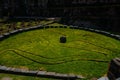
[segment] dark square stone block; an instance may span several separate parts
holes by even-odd
[[[66,37],[65,36],[61,36],[60,39],[60,43],[66,43]]]

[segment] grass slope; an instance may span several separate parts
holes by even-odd
[[[59,28],[48,28],[50,29],[45,29],[35,30],[27,32],[24,32],[11,37],[0,42],[0,65],[4,65],[13,67],[31,69],[36,70],[40,69],[39,70],[53,71],[61,73],[71,73],[79,75],[83,75],[83,76],[88,78],[88,79],[92,77],[100,77],[104,75],[107,71],[109,62],[110,60],[116,57],[120,57],[120,41],[118,41],[109,37],[107,37],[103,35],[87,31],[82,30],[78,30],[66,28],[67,29]],[[63,35],[66,35],[67,39],[67,43],[64,44],[59,42],[59,38]]]

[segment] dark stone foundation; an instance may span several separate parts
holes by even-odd
[[[109,69],[107,75],[108,76],[109,80],[116,80],[117,79],[119,80],[120,79],[120,59],[118,58],[111,60],[110,66],[109,66]],[[119,79],[118,79],[119,78]]]

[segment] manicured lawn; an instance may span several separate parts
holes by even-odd
[[[36,70],[41,70],[52,71],[62,73],[69,73],[79,75],[81,75],[87,78],[88,80],[93,77],[97,77],[98,78],[102,76],[107,73],[108,66],[111,59],[118,57],[120,57],[120,41],[118,41],[109,37],[107,37],[103,35],[87,31],[81,30],[72,29],[66,28],[50,28],[46,29],[41,29],[25,32],[12,36],[0,42],[0,65],[4,65],[12,67],[22,68]],[[65,43],[61,43],[59,42],[59,38],[63,35],[67,37],[67,42]]]

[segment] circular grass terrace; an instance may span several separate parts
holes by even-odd
[[[2,41],[0,41],[0,65],[3,65],[12,67],[29,69],[36,70],[42,70],[55,72],[62,73],[68,73],[72,74],[81,75],[89,79],[93,77],[97,77],[98,78],[106,74],[107,72],[109,63],[111,59],[118,57],[120,57],[120,41],[114,39],[100,34],[83,30],[74,29],[64,28],[48,28],[46,29],[40,29],[24,32],[14,35]],[[60,43],[60,37],[62,36],[66,36],[67,42],[65,43]]]

